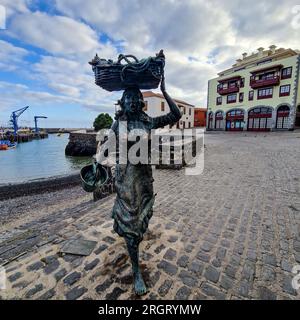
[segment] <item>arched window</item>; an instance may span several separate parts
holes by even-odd
[[[216,111],[215,118],[215,129],[224,129],[224,118],[223,113],[222,111],[218,111],[217,113]]]
[[[208,116],[208,129],[212,129],[213,127],[213,114],[211,111]]]
[[[257,107],[253,109],[251,109],[248,113],[248,127],[247,127],[249,131],[270,131],[272,124],[272,108],[268,107]]]
[[[290,107],[286,105],[282,105],[277,109],[276,126],[277,129],[288,129],[289,123],[289,121]]]
[[[229,131],[242,131],[244,127],[244,111],[240,109],[234,109],[226,113],[226,130]]]

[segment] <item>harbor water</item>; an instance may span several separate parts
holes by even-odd
[[[68,142],[69,134],[63,134],[60,136],[51,133],[47,139],[34,140],[24,143],[19,143],[15,149],[0,151],[0,184],[23,182],[44,178],[63,175],[72,173],[79,172],[80,168],[87,164],[91,163],[91,157],[73,157],[65,156],[65,148]]]

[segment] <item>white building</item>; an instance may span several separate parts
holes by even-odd
[[[143,97],[146,104],[144,110],[149,116],[154,117],[164,115],[170,112],[167,102],[162,94],[158,93],[155,93],[151,91],[143,92]],[[181,129],[194,127],[194,110],[195,106],[183,101],[177,99],[173,99],[176,103],[182,112],[183,113],[182,117],[179,122],[172,127],[167,126],[164,128],[179,128]]]

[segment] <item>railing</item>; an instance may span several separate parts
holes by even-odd
[[[277,85],[280,83],[280,77],[278,76],[274,76],[274,77],[266,79],[259,79],[259,80],[252,77],[250,79],[250,85],[253,89],[263,87]]]
[[[220,85],[218,88],[217,86],[217,90],[218,94],[223,95],[233,93],[239,92],[239,86],[230,87],[226,88],[222,88]]]

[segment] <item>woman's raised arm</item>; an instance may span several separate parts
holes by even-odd
[[[161,128],[167,125],[172,125],[179,121],[182,115],[182,113],[174,101],[168,94],[166,91],[165,86],[165,79],[164,74],[163,74],[160,87],[162,93],[168,104],[170,111],[168,114],[153,118],[152,117],[153,124],[152,122],[152,126],[155,130],[157,128]]]

